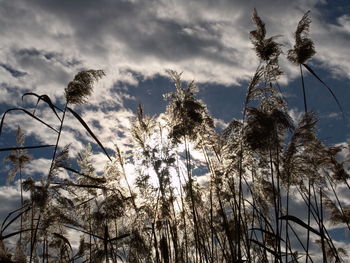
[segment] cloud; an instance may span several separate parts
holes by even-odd
[[[14,77],[19,78],[24,76],[28,73],[25,72],[22,72],[17,70],[13,68],[9,65],[4,64],[0,64],[1,68],[2,67],[6,70]]]
[[[25,174],[32,177],[37,178],[36,176],[44,177],[44,178],[48,175],[51,163],[51,161],[50,159],[42,158],[38,158],[30,161],[24,171]]]
[[[7,186],[0,186],[0,199],[2,202],[0,209],[1,223],[3,220],[9,212],[20,207],[20,197],[19,184],[15,184],[17,185]]]
[[[283,3],[267,1],[245,1],[244,3],[235,1],[157,1],[73,1],[52,1],[32,0],[25,3],[9,2],[3,5],[2,22],[7,25],[2,31],[5,39],[3,54],[15,66],[20,66],[28,71],[28,75],[52,82],[56,79],[67,84],[69,74],[82,67],[98,67],[104,69],[118,69],[124,71],[130,70],[138,72],[147,77],[163,74],[166,68],[173,68],[184,72],[187,79],[195,79],[199,82],[214,82],[226,84],[236,84],[250,77],[258,63],[249,40],[249,33],[254,27],[250,19],[254,6],[267,24],[268,35],[285,35],[279,40],[290,45],[294,42],[291,38],[298,21],[306,10],[313,9],[312,35],[315,37],[316,47],[321,47],[318,58],[322,63],[330,63],[346,71],[348,58],[338,49],[345,47],[349,40],[345,33],[348,28],[348,16],[344,15],[338,18],[339,25],[324,24],[319,16],[316,5],[323,5],[321,1],[310,1],[306,4],[302,1]],[[333,43],[334,36],[340,37],[340,44],[332,45],[334,52],[320,52],[329,49],[328,43]],[[293,72],[291,65],[285,65],[289,74]],[[17,21],[13,23],[7,22],[15,15]],[[341,61],[337,64],[338,54],[343,54]],[[19,44],[18,38],[23,39]]]
[[[315,41],[318,45],[316,47],[318,53],[316,57],[323,65],[326,69],[332,73],[334,77],[350,79],[350,65],[349,61],[348,52],[347,52],[350,41],[349,32],[350,34],[350,19],[349,15],[342,15],[336,19],[336,24],[328,24],[319,17],[319,21],[312,27],[314,32],[313,34],[315,37]],[[338,41],[334,41],[335,38]]]
[[[283,35],[277,39],[285,44],[285,52],[293,45],[293,33],[299,20],[307,9],[312,9],[313,22],[311,28],[311,33],[318,51],[315,62],[329,68],[339,77],[348,77],[350,66],[347,49],[348,44],[349,16],[343,13],[332,23],[322,20],[322,14],[317,7],[327,5],[322,1],[296,1],[285,3],[265,1],[198,1],[163,1],[159,0],[145,1],[53,1],[32,0],[24,2],[9,1],[1,4],[0,21],[4,25],[0,30],[3,40],[0,52],[1,95],[0,102],[8,104],[19,104],[20,95],[29,91],[49,95],[55,103],[64,104],[64,88],[77,72],[83,69],[104,69],[107,76],[97,83],[95,91],[88,103],[102,110],[85,110],[84,118],[92,120],[103,113],[110,112],[109,116],[103,118],[105,124],[109,125],[113,114],[119,114],[123,120],[126,111],[117,110],[111,111],[114,107],[123,108],[125,99],[135,99],[128,94],[128,85],[139,85],[139,80],[165,75],[165,69],[170,68],[183,72],[184,81],[194,79],[199,83],[207,82],[228,85],[237,85],[250,79],[258,64],[258,60],[255,55],[249,40],[249,32],[255,28],[250,19],[253,8],[256,8],[267,26],[267,36]],[[290,78],[298,75],[297,68],[282,59],[282,67]],[[74,133],[83,133],[75,124],[75,129],[69,130],[63,139],[68,142],[68,137],[75,138]],[[109,140],[116,130],[108,127],[98,132],[108,132],[104,137]],[[41,141],[48,141],[48,134],[40,134]],[[282,82],[287,83],[286,76]],[[82,149],[81,144],[76,150]],[[336,43],[332,39],[339,39]]]
[[[291,118],[295,124],[299,123],[302,118],[304,114],[304,112],[302,112],[295,108],[292,108],[288,110],[288,113]]]

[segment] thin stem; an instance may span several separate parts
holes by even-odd
[[[270,164],[270,170],[272,183],[274,200],[275,221],[276,227],[276,233],[277,237],[280,237],[279,222],[279,217],[278,200],[278,193],[276,193],[275,185],[274,172],[273,166],[272,155],[271,150],[269,150]],[[278,251],[278,253],[279,257],[281,256],[280,243],[279,239],[276,239],[276,243],[275,244]],[[280,258],[276,258],[275,257],[275,262],[281,261],[281,259]]]
[[[20,180],[20,185],[21,201],[21,207],[23,207],[23,194],[22,177],[22,169],[20,166],[19,170]],[[23,228],[23,214],[21,214],[20,219],[20,229],[22,232]],[[19,241],[21,249],[22,249],[22,233],[21,231]]]
[[[308,182],[308,196],[307,205],[308,209],[307,218],[307,225],[310,226],[311,222],[311,181],[309,177]],[[306,251],[307,255],[309,253],[310,235],[310,231],[308,227],[307,232],[307,236]],[[306,263],[308,263],[308,261],[309,257],[306,257]]]
[[[327,263],[327,258],[325,246],[324,233],[323,216],[323,205],[322,198],[323,200],[322,194],[323,194],[321,189],[319,190],[320,202],[320,221],[319,228],[321,236],[321,242],[323,258],[323,262],[326,263]]]
[[[302,69],[302,65],[300,63],[299,68],[300,66],[300,70],[302,85],[303,98],[304,104],[304,112],[306,113],[308,112],[307,105],[306,95],[304,81],[303,73]]]
[[[195,208],[195,202],[193,188],[193,181],[191,173],[191,159],[189,147],[187,140],[185,135],[184,141],[185,143],[185,149],[186,159],[188,178],[189,186],[191,202],[192,212],[195,233],[196,255],[196,262],[197,260],[197,251],[198,249],[199,257],[199,262],[202,262],[202,256],[200,243],[199,236],[198,225],[196,213]]]

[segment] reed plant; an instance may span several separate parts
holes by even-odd
[[[173,92],[165,95],[168,105],[165,112],[157,116],[147,116],[140,104],[131,125],[132,150],[126,154],[116,145],[114,155],[108,152],[91,128],[73,108],[87,102],[93,91],[93,83],[105,75],[102,70],[89,70],[78,73],[65,89],[65,103],[63,109],[55,105],[47,95],[31,93],[23,94],[38,99],[33,111],[26,108],[11,108],[4,113],[0,125],[0,137],[9,112],[20,111],[55,133],[55,144],[25,146],[23,127],[17,129],[16,146],[0,150],[10,152],[6,160],[13,164],[7,178],[12,181],[18,174],[21,194],[19,208],[11,212],[2,223],[0,234],[0,262],[92,262],[154,262],[158,263],[183,262],[203,263],[226,262],[273,262],[277,263],[306,262],[344,262],[345,249],[338,246],[331,234],[329,226],[336,225],[350,231],[350,208],[338,193],[340,186],[350,192],[348,164],[350,159],[339,161],[340,146],[326,146],[318,137],[316,131],[317,115],[307,107],[307,92],[302,69],[306,69],[328,89],[342,111],[341,105],[333,92],[306,62],[315,54],[315,47],[308,35],[311,21],[309,11],[302,17],[295,32],[295,46],[288,51],[287,59],[299,66],[305,114],[297,122],[290,117],[287,104],[278,86],[278,80],[283,73],[278,60],[284,55],[277,36],[268,37],[264,22],[255,9],[252,18],[256,28],[250,32],[250,38],[259,61],[257,68],[248,85],[240,119],[233,119],[222,132],[217,130],[205,104],[196,97],[197,87],[194,82],[183,83],[180,73],[170,70],[168,74],[175,87]],[[61,147],[60,142],[67,114],[71,114],[82,126],[108,159],[102,175],[95,171],[92,148],[89,144],[77,157],[78,168],[72,168],[68,145]],[[23,179],[23,171],[31,160],[28,151],[34,151],[38,148],[46,148],[51,151],[48,176],[39,179],[31,176]],[[48,125],[37,113],[37,103],[43,103],[49,108],[57,123]],[[69,234],[72,230],[80,235],[80,247],[72,247]],[[129,162],[135,169],[135,184],[131,185],[126,166]],[[16,248],[7,248],[6,240],[12,239],[18,240]],[[69,174],[69,179],[63,179],[58,175],[64,171]],[[295,206],[302,207],[305,212],[303,217]],[[23,198],[23,191],[29,192],[29,198]],[[197,175],[198,165],[204,173]]]

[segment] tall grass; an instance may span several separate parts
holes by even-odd
[[[345,262],[342,258],[347,252],[332,239],[328,226],[334,224],[350,229],[350,209],[337,193],[338,186],[346,187],[350,191],[347,163],[338,161],[337,155],[343,148],[324,145],[318,138],[316,132],[317,119],[314,112],[308,111],[306,91],[302,67],[306,69],[326,86],[340,106],[333,92],[306,63],[315,52],[312,40],[307,35],[311,21],[307,12],[301,20],[295,33],[296,43],[288,53],[288,59],[300,67],[305,115],[295,123],[288,114],[288,106],[278,88],[278,80],[283,73],[278,63],[283,49],[275,36],[268,38],[264,22],[254,9],[253,21],[257,28],[249,33],[260,63],[248,86],[241,120],[232,120],[223,132],[218,132],[206,107],[196,96],[197,88],[194,82],[182,83],[181,74],[174,71],[167,71],[175,86],[174,92],[165,95],[168,105],[165,113],[158,116],[146,116],[140,104],[130,132],[133,138],[132,153],[127,156],[116,146],[115,155],[111,157],[92,129],[70,105],[86,103],[93,90],[93,83],[105,74],[100,70],[91,70],[78,73],[65,90],[66,103],[63,109],[54,105],[48,96],[28,92],[24,96],[33,96],[50,108],[57,123],[51,126],[33,112],[23,108],[10,109],[3,114],[0,126],[0,136],[8,112],[20,111],[57,133],[55,145],[24,146],[24,133],[19,128],[17,134],[17,146],[0,150],[10,152],[7,159],[14,165],[9,174],[9,180],[19,174],[21,194],[19,208],[9,214],[2,224],[0,235],[0,262],[192,262],[197,263],[228,262]],[[78,120],[109,160],[102,175],[96,174],[90,145],[76,157],[80,169],[73,169],[69,163],[69,146],[59,147],[66,114],[70,114]],[[37,181],[31,177],[23,178],[22,173],[30,159],[26,151],[44,147],[53,150],[48,176]],[[130,185],[126,168],[128,162],[134,166],[137,174],[134,187]],[[67,230],[74,230],[80,234],[80,246],[73,249]],[[198,154],[202,156],[201,165],[206,167],[206,172],[200,176],[195,176]],[[18,239],[16,248],[7,248],[6,242],[9,238]],[[63,180],[58,176],[63,170],[69,173],[69,179]],[[22,189],[30,194],[30,199],[23,198]],[[295,209],[296,205],[303,208],[304,215]],[[17,227],[13,232],[10,227]]]

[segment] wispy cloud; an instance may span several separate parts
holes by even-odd
[[[292,36],[298,21],[306,10],[311,9],[313,13],[312,35],[315,39],[316,48],[320,51],[317,59],[330,66],[337,66],[339,74],[348,78],[348,65],[347,53],[341,52],[349,43],[348,31],[348,15],[339,16],[337,25],[323,22],[316,5],[323,5],[321,1],[296,1],[284,4],[268,1],[252,1],[241,3],[229,1],[119,1],[115,2],[105,1],[62,1],[58,2],[50,1],[31,0],[24,3],[10,2],[2,4],[2,21],[6,26],[1,29],[4,40],[1,58],[9,63],[20,72],[28,72],[28,79],[36,79],[37,88],[67,83],[70,74],[80,68],[89,67],[108,69],[112,72],[133,70],[149,77],[159,73],[163,75],[166,68],[172,68],[185,72],[184,77],[202,82],[215,82],[227,84],[237,83],[249,77],[256,67],[257,61],[249,41],[249,31],[253,29],[250,17],[254,6],[258,9],[267,25],[269,35],[284,35],[279,39],[286,44],[286,50],[293,43]],[[286,70],[289,74],[294,71],[286,64]],[[328,44],[332,44],[333,52],[329,52]],[[16,21],[10,23],[12,17],[16,17]],[[333,42],[334,36],[338,39],[337,43]]]

